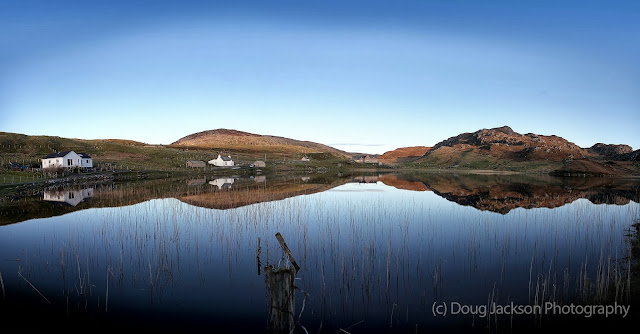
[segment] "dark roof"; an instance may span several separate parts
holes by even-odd
[[[48,155],[43,158],[44,159],[54,158],[63,157],[65,156],[72,151],[61,151],[63,152],[53,153]],[[80,156],[82,158],[92,159],[91,156],[88,155],[84,153],[77,153],[79,157]]]
[[[230,157],[226,156],[220,156],[223,161],[232,161],[232,159]]]
[[[67,155],[67,154],[71,152],[72,151],[62,151],[64,152],[53,153],[48,155],[43,158],[45,159],[54,158],[63,157]]]

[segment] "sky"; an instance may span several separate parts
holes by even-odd
[[[460,0],[386,1],[261,1],[39,1],[0,1],[0,131],[85,139],[125,138],[152,144],[169,144],[190,133],[221,128],[314,141],[352,152],[379,153],[406,146],[430,146],[461,133],[507,125],[517,132],[560,136],[585,148],[597,143],[626,144],[640,150],[640,1],[539,0],[535,1],[464,1]]]

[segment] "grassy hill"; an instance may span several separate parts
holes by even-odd
[[[296,140],[282,137],[267,135],[262,135],[227,129],[216,129],[195,133],[182,138],[171,144],[170,147],[179,148],[208,149],[224,152],[231,151],[246,153],[254,153],[259,154],[272,153],[299,155],[303,155],[311,153],[327,153],[339,158],[347,158],[347,153],[329,146],[313,142]]]
[[[186,160],[191,160],[212,158],[213,152],[186,152],[182,150],[168,148],[160,145],[147,145],[136,141],[117,139],[105,139],[95,140],[75,139],[52,136],[30,136],[22,134],[0,132],[0,154],[2,158],[1,165],[6,166],[10,162],[17,162],[34,166],[40,166],[42,156],[60,151],[68,151],[72,150],[78,153],[86,153],[94,159],[94,164],[99,166],[107,163],[114,164],[123,169],[155,169],[159,170],[177,168],[184,166]]]
[[[234,142],[230,140],[218,147],[193,146],[185,144],[191,141],[187,139],[180,140],[173,145],[149,145],[136,141],[121,139],[101,139],[93,140],[66,138],[54,136],[32,136],[14,133],[0,132],[0,184],[8,184],[38,181],[45,177],[39,173],[34,173],[10,170],[10,163],[14,162],[33,167],[41,167],[41,158],[51,153],[62,151],[73,151],[90,155],[97,169],[105,169],[147,171],[194,171],[186,166],[186,161],[191,160],[207,161],[215,158],[219,152],[230,155],[237,165],[246,166],[257,160],[266,160],[267,164],[265,171],[285,171],[321,168],[335,168],[337,164],[346,161],[342,151],[320,144],[270,136],[264,136],[269,145],[254,145],[241,140]],[[304,156],[311,158],[310,162],[299,161]],[[204,138],[197,136],[199,143]]]

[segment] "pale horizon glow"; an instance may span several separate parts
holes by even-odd
[[[46,2],[25,0],[15,4],[0,4],[0,30],[10,33],[0,37],[0,131],[84,139],[129,139],[151,144],[169,144],[191,133],[222,128],[317,142],[347,151],[378,154],[406,146],[430,146],[461,133],[508,125],[516,132],[560,136],[584,148],[597,143],[630,145],[634,150],[640,148],[637,126],[640,122],[640,53],[640,4],[633,2],[582,1],[552,2],[401,1],[390,3],[379,1],[327,2],[318,3],[239,1],[233,5],[220,2],[153,2],[154,6],[135,1]]]

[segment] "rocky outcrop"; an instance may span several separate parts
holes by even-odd
[[[537,160],[560,161],[567,159],[576,159],[584,157],[587,152],[575,144],[555,135],[548,136],[529,133],[523,135],[516,132],[507,126],[490,129],[482,129],[472,133],[464,133],[454,137],[449,138],[437,144],[429,151],[425,155],[425,157],[436,153],[443,147],[450,147],[468,151],[473,151],[478,154],[491,156],[502,159],[523,160]]]
[[[597,143],[588,149],[590,152],[612,158],[616,158],[621,155],[632,153],[632,148],[628,145],[621,145],[609,144]]]
[[[624,161],[640,161],[640,149],[629,153],[623,154],[618,157],[619,160]]]

